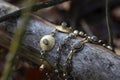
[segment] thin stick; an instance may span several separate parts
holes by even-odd
[[[106,22],[108,34],[108,45],[112,47],[113,51],[114,51],[113,45],[113,41],[112,34],[111,27],[109,23],[109,19],[108,6],[109,3],[108,2],[110,1],[106,0],[106,5],[105,3],[106,10],[105,8],[106,14]]]
[[[45,8],[58,4],[69,0],[49,0],[45,2],[40,2],[32,6],[32,11],[31,9],[32,12]],[[21,12],[29,8],[31,6],[27,6],[29,7],[22,8],[18,10],[11,13],[5,15],[1,17],[0,18],[0,22],[2,22],[6,20],[18,18],[21,14]]]
[[[21,23],[19,24],[18,25],[16,30],[15,33],[13,40],[11,42],[9,54],[7,55],[6,60],[4,71],[2,76],[0,80],[8,80],[11,73],[12,69],[15,59],[16,54],[20,46],[23,34],[25,33],[25,29],[26,25],[28,22],[30,15],[32,5],[36,2],[33,0],[28,0],[24,2],[24,3],[28,5],[29,3],[29,8],[28,8],[21,12],[25,12],[27,14],[23,14],[21,19],[22,19]]]

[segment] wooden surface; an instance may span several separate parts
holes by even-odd
[[[79,52],[74,54],[73,59],[73,68],[72,75],[76,76],[78,79],[79,80],[120,80],[120,57],[117,55],[108,50],[101,46],[94,44],[86,43],[82,51]],[[24,53],[23,54],[28,55],[28,58],[32,60],[38,64],[39,64],[39,51],[41,50],[39,46],[39,40],[40,40],[42,36],[50,34],[55,28],[54,25],[47,22],[38,17],[33,15],[30,20],[28,25],[27,26],[26,32],[23,38],[23,39],[20,51],[17,53],[22,54],[22,52],[25,52],[22,50],[30,50],[31,47],[32,52]],[[17,23],[21,20],[19,19],[20,20],[9,22],[4,22],[0,24],[0,30],[2,31],[0,34],[2,37],[6,39],[5,37],[7,37],[3,34],[3,30],[6,35],[6,32],[9,39],[14,32],[15,27],[16,29],[16,21]],[[55,46],[50,52],[46,53],[46,58],[49,63],[54,66],[55,61],[56,63],[56,50],[58,46],[57,47],[57,43]],[[55,36],[56,42],[56,43],[60,42],[62,43],[66,37],[68,35],[60,32],[57,32]],[[63,50],[62,51],[62,59],[61,64],[63,67],[63,63],[64,63],[67,56],[66,54],[69,52],[69,49],[65,49]],[[72,44],[77,41],[82,39],[79,36],[77,39],[74,39],[69,43]],[[6,44],[2,42],[0,40],[0,45],[1,43],[4,45],[2,46],[9,45],[10,39],[9,40],[5,40],[9,42],[7,43],[6,41]],[[33,59],[29,58],[32,57],[33,57]],[[6,24],[9,23],[9,25]],[[69,48],[69,46],[66,47]],[[3,29],[4,27],[4,31]],[[35,51],[37,52],[34,52]]]

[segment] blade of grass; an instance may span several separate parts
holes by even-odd
[[[31,8],[35,2],[35,0],[26,0],[28,1],[24,1],[25,5],[29,5],[29,8],[26,9],[22,11],[22,13],[26,13],[22,15],[21,21],[18,25],[16,30],[15,33],[13,40],[11,42],[10,49],[9,53],[6,58],[6,61],[3,74],[0,80],[8,80],[11,73],[15,58],[17,52],[20,46],[23,34],[24,34],[26,26],[28,22],[30,16]]]
[[[108,35],[108,45],[112,47],[114,53],[115,51],[113,45],[113,40],[111,28],[109,21],[109,13],[107,12],[109,12],[108,8],[109,4],[108,6],[109,2],[110,1],[106,0],[105,5],[106,18],[106,22]]]

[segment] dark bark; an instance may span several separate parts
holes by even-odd
[[[43,2],[39,2],[32,6],[31,12],[34,12],[39,10],[45,8],[55,5],[59,4],[68,0],[51,0],[49,1]],[[6,21],[7,20],[15,18],[13,19],[15,19],[21,16],[22,15],[22,11],[24,11],[28,9],[29,9],[30,6],[28,4],[27,7],[22,8],[11,13],[5,15],[1,17],[0,18],[0,22]]]
[[[89,43],[85,43],[83,50],[79,51],[80,52],[74,54],[73,57],[72,62],[73,60],[73,66],[72,75],[76,76],[78,79],[79,80],[120,80],[120,57],[117,55],[108,50],[101,46],[94,44]],[[32,15],[31,20],[30,20],[26,30],[26,32],[23,38],[22,44],[20,48],[19,54],[22,55],[26,56],[26,58],[27,58],[39,65],[39,55],[40,55],[39,51],[41,50],[39,46],[39,41],[42,36],[49,34],[55,29],[55,25],[49,23],[36,16]],[[4,46],[7,48],[9,47],[11,36],[14,32],[13,32],[15,28],[16,23],[10,22],[9,23],[9,25],[6,25],[8,22],[4,22],[6,23],[1,23],[0,27],[3,27],[7,29],[0,28],[0,36],[0,45]],[[56,50],[58,46],[57,47],[57,43],[54,48],[46,54],[46,58],[48,62],[53,66],[56,61]],[[59,32],[57,32],[55,36],[56,42],[56,43],[60,42],[62,43],[64,39],[65,39],[68,34],[63,33]],[[69,50],[64,49],[66,50],[62,50],[62,57],[61,66],[64,63],[67,56],[66,54],[63,54],[67,51],[68,54]],[[77,39],[73,39],[70,43],[71,44],[77,41],[83,39],[79,37]],[[10,35],[6,34],[9,33]],[[66,47],[69,48],[69,47],[70,46]],[[19,21],[21,20],[16,20]],[[11,26],[12,24],[12,28]],[[4,31],[4,33],[2,32]]]

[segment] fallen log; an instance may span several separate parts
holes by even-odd
[[[78,52],[73,55],[72,64],[73,68],[72,69],[72,75],[76,77],[79,80],[119,80],[120,78],[120,57],[102,46],[96,44],[86,43],[85,44],[82,50]],[[26,32],[23,38],[22,44],[19,51],[18,50],[18,55],[22,55],[39,65],[40,65],[40,53],[41,49],[39,45],[39,42],[42,37],[49,34],[54,30],[56,25],[50,24],[52,23],[47,22],[40,18],[34,15],[32,15],[28,25],[27,26]],[[17,23],[21,20],[17,19],[16,23],[11,22],[7,22],[1,23],[0,27],[4,27],[4,31],[3,28],[0,28],[0,45],[4,47],[9,48],[10,42],[11,38],[12,40],[12,35],[14,35],[14,31],[16,27]],[[57,32],[55,35],[56,44],[54,48],[46,54],[46,60],[55,68],[54,63],[56,63],[56,59],[57,55],[56,56],[56,51],[58,47],[57,43],[62,43],[68,34],[67,33]],[[67,49],[62,52],[61,56],[61,60],[60,65],[63,66],[64,66],[63,64],[65,61],[67,57],[67,56],[65,53],[65,51],[69,52],[69,47],[71,46],[67,46]],[[83,38],[79,37],[76,39],[71,39],[73,40],[69,43],[72,44],[82,39]],[[6,24],[9,23],[9,25]],[[12,26],[12,27],[10,26],[11,24]]]

